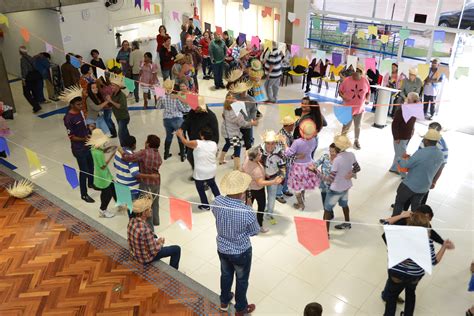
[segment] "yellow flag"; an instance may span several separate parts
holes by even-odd
[[[389,36],[387,35],[381,35],[381,39],[380,39],[383,44],[384,44],[388,43],[389,40]]]
[[[336,76],[339,76],[340,73],[344,67],[343,65],[338,65],[340,66],[336,67],[333,65],[331,65],[330,68],[330,73],[333,73],[335,77]]]
[[[283,120],[284,117],[289,116],[293,117],[294,118],[296,117],[294,111],[294,105],[290,104],[278,104],[279,108],[280,120]]]
[[[373,35],[377,36],[377,26],[371,25],[369,25],[368,28],[368,33],[369,35]]]
[[[160,12],[160,8],[159,4],[155,4],[154,6],[154,10],[155,14],[159,14],[161,11]]]
[[[365,37],[365,32],[362,30],[358,30],[357,34],[357,38],[360,39],[365,39],[366,35]]]
[[[271,52],[272,48],[272,41],[266,39],[264,42],[264,51],[268,48]]]
[[[9,26],[9,22],[8,17],[3,14],[0,13],[0,24],[5,24],[8,28]]]
[[[424,81],[427,77],[429,73],[430,64],[418,64],[417,69],[418,67],[418,75],[421,80]]]
[[[29,164],[30,168],[34,168],[41,171],[42,167],[41,163],[36,153],[31,150],[27,148],[24,148]]]

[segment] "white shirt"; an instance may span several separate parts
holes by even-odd
[[[197,140],[197,147],[193,151],[195,165],[193,177],[197,180],[208,180],[214,178],[216,174],[217,167],[216,158],[217,150],[217,146],[216,142],[209,140]]]

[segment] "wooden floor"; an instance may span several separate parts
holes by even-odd
[[[181,304],[123,266],[116,263],[109,257],[99,251],[86,241],[81,239],[69,231],[62,225],[55,222],[25,201],[12,198],[2,189],[0,189],[0,315],[165,315],[195,315],[192,310]]]

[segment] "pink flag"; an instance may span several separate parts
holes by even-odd
[[[414,104],[403,104],[401,105],[402,115],[406,123],[407,122],[409,121],[411,117],[414,117],[418,119],[424,119],[423,103],[416,103]]]
[[[268,16],[271,16],[272,10],[272,8],[270,7],[264,7],[264,9],[262,11],[262,17],[264,18]]]
[[[199,101],[198,97],[200,97],[196,94],[189,93],[187,94],[186,95],[186,102],[194,111],[199,105]]]
[[[299,45],[296,45],[292,44],[291,47],[291,56],[294,56],[298,54],[299,52]]]
[[[161,97],[165,95],[165,89],[162,88],[157,86],[156,88],[155,86],[155,94],[157,97]]]
[[[216,33],[222,35],[222,27],[218,26],[216,26]]]
[[[300,19],[298,18],[296,18],[293,23],[295,26],[299,26],[300,24]]]
[[[148,10],[148,12],[151,12],[150,0],[144,0],[143,7],[144,11]]]
[[[186,225],[189,230],[192,230],[192,213],[190,203],[186,201],[174,198],[170,198],[170,222],[171,224],[177,221],[181,221]]]
[[[173,11],[171,13],[172,15],[172,19],[178,21],[179,23],[179,12]]]
[[[259,48],[260,46],[260,41],[258,36],[252,36],[250,45],[251,47],[254,46],[254,47]]]
[[[329,248],[328,234],[325,221],[322,220],[295,216],[294,219],[296,227],[298,242],[311,252],[312,255],[316,255],[320,253]]]
[[[20,29],[20,31],[21,35],[25,42],[29,42],[30,38],[30,34],[28,30],[28,29],[23,27],[23,28]]]
[[[375,58],[365,58],[365,68],[367,72],[370,68],[375,74],[376,70],[376,62]]]
[[[46,42],[45,43],[45,51],[48,53],[53,53],[53,46],[50,44]]]
[[[276,14],[276,12],[274,16],[275,21],[281,22],[280,21],[280,14]]]

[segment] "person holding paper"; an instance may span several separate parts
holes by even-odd
[[[438,96],[440,88],[440,84],[443,80],[444,76],[439,69],[439,60],[434,58],[431,62],[431,67],[429,71],[428,77],[424,80],[424,86],[423,90],[424,94],[423,98],[424,104],[424,110],[426,120],[431,120],[435,113],[435,105],[436,97]],[[428,110],[431,112],[428,114]]]

